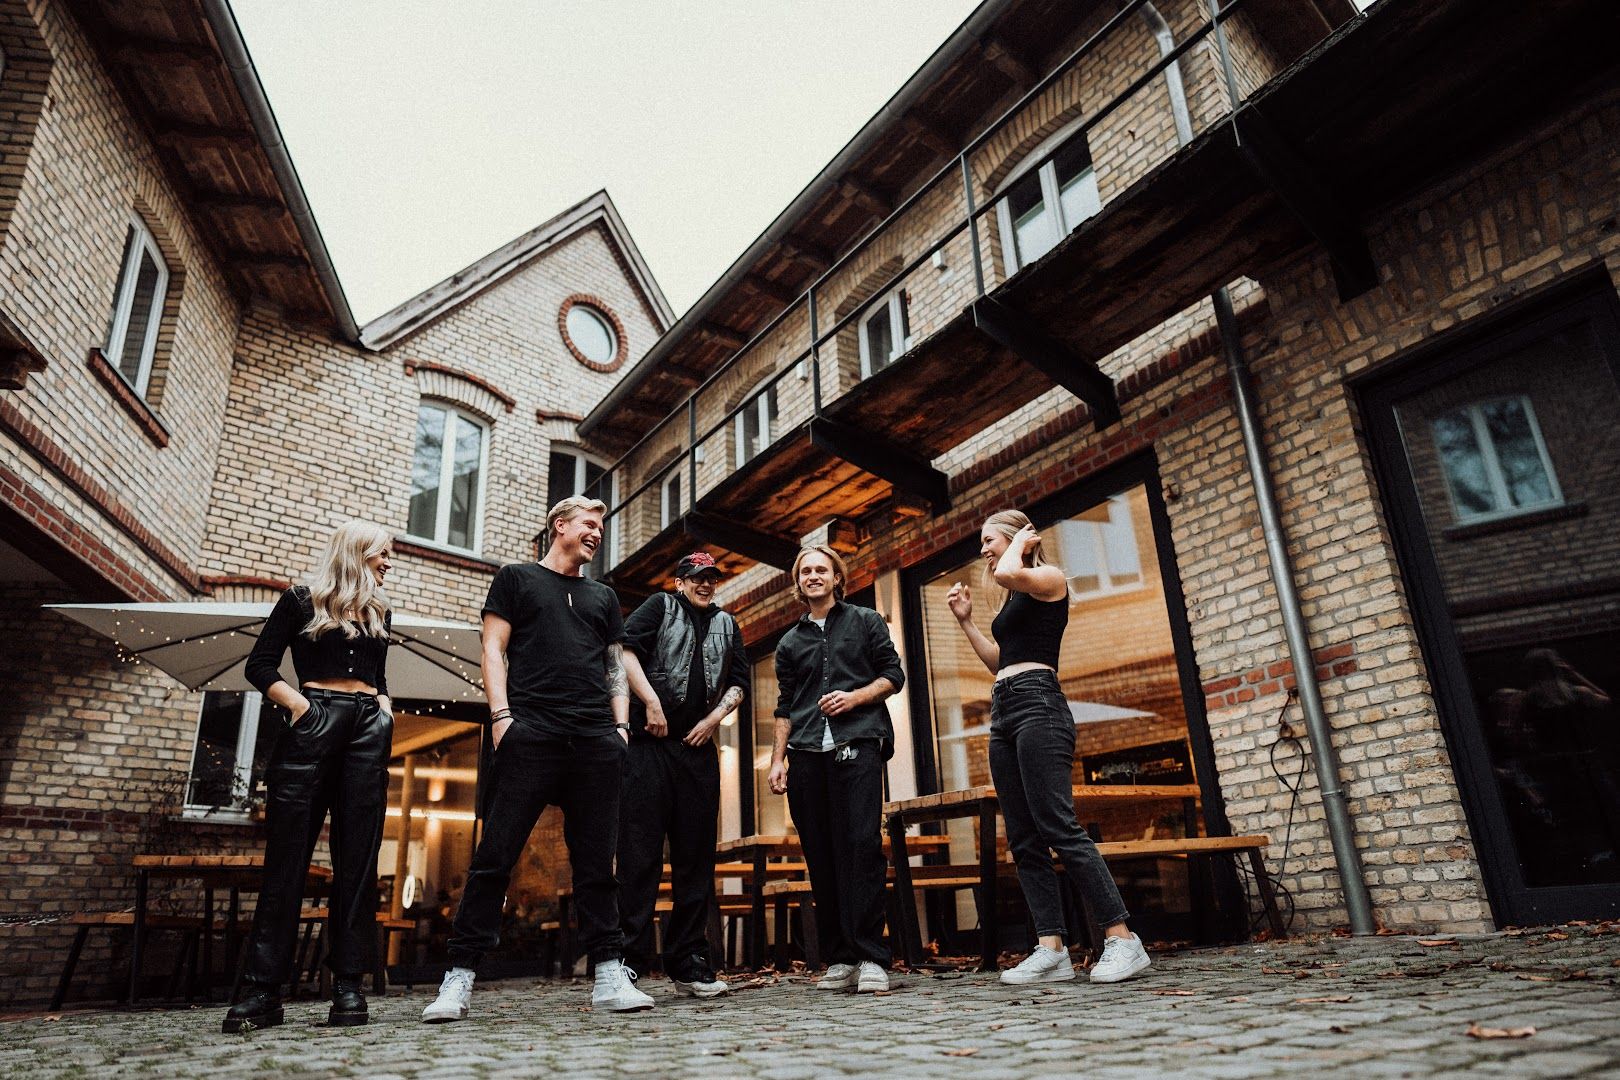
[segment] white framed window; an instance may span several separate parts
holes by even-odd
[[[597,364],[610,364],[618,353],[618,341],[612,325],[605,315],[586,304],[576,303],[566,312],[565,323],[569,338],[581,354]]]
[[[1072,125],[1037,147],[1028,157],[1029,166],[1016,169],[1000,189],[997,211],[1003,254],[1009,276],[1047,253],[1066,235],[1100,210],[1100,197],[1085,132]]]
[[[1438,416],[1432,422],[1434,439],[1457,523],[1502,518],[1562,504],[1561,492],[1529,397],[1522,395],[1479,400]]]
[[[603,461],[577,448],[552,449],[549,456],[547,508],[570,496],[580,495],[602,501],[612,512],[616,507],[616,478]],[[604,536],[595,559],[584,572],[598,578],[617,562],[617,515],[604,517]]]
[[[147,391],[169,279],[169,269],[150,230],[139,218],[130,218],[108,336],[103,352],[108,362],[117,369],[139,396],[144,396]]]
[[[859,321],[859,351],[862,379],[866,378],[887,367],[911,346],[906,295],[902,289],[895,289],[879,302],[872,305]]]
[[[683,510],[682,491],[684,480],[682,465],[678,462],[665,475],[660,485],[660,529],[668,528],[679,518]]]
[[[490,432],[487,423],[445,403],[424,402],[420,405],[415,436],[407,535],[447,547],[476,552],[481,547],[484,489]]]
[[[776,436],[778,419],[777,384],[773,381],[768,387],[752,396],[735,417],[735,466],[740,468],[770,445]]]
[[[1142,562],[1128,500],[1123,496],[1114,496],[1076,516],[1056,523],[1056,530],[1062,564],[1069,581],[1071,601],[1140,589],[1145,585]]]
[[[273,723],[261,725],[262,696],[256,692],[206,692],[200,709],[195,743],[182,810],[188,816],[219,815],[245,817],[252,808],[258,783],[275,735]],[[261,726],[266,729],[260,738]]]

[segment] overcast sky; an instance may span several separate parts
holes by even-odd
[[[234,9],[353,309],[362,324],[605,186],[677,314],[698,297],[969,14],[974,0],[286,0],[233,0]]]

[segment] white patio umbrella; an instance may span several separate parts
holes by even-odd
[[[1156,713],[1110,705],[1105,703],[1071,700],[1067,702],[1075,724],[1095,723],[1134,718],[1154,718]],[[981,724],[953,733],[940,736],[940,741],[959,740],[990,733],[990,724]]]
[[[253,690],[244,675],[245,661],[274,605],[267,603],[228,603],[198,602],[46,605],[116,642],[121,657],[150,664],[193,690],[234,691]],[[455,702],[483,702],[480,662],[480,628],[471,624],[422,618],[396,612],[392,620],[393,645],[388,658],[388,690],[397,699]],[[289,650],[280,667],[283,678],[296,686]]]

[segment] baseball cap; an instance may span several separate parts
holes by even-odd
[[[674,572],[675,578],[687,578],[706,572],[713,573],[716,577],[720,576],[720,571],[713,557],[706,552],[698,551],[684,556],[678,563]]]

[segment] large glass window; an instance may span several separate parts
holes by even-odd
[[[128,227],[110,327],[104,354],[109,363],[120,372],[138,394],[144,396],[149,385],[158,332],[169,279],[169,270],[149,229],[135,218]]]
[[[273,709],[263,711],[262,696],[256,692],[208,692],[203,695],[194,750],[184,801],[188,816],[221,812],[244,814],[250,811],[258,800],[264,769],[280,723]]]
[[[419,408],[411,481],[411,492],[407,530],[411,536],[455,548],[478,550],[481,540],[482,480],[485,472],[487,449],[487,427],[480,421],[449,406],[424,402]]]
[[[753,771],[755,820],[754,831],[762,835],[780,835],[794,832],[786,796],[771,793],[768,778],[774,742],[775,721],[774,712],[778,697],[778,687],[774,667],[774,654],[767,654],[752,665],[751,693],[754,755]]]
[[[1559,491],[1530,399],[1524,395],[1472,403],[1437,417],[1433,423],[1435,441],[1458,522],[1506,516],[1560,503]]]
[[[736,464],[739,468],[761,452],[774,441],[778,417],[777,386],[774,382],[763,390],[751,397],[738,414],[735,421]]]
[[[1058,677],[1076,730],[1074,785],[1148,784],[1154,794],[1117,803],[1085,803],[1082,823],[1108,841],[1200,835],[1201,827],[1187,716],[1155,547],[1146,487],[1138,485],[1055,522],[1040,522],[1045,552],[1062,563],[1071,583],[1070,616],[1061,649]],[[929,697],[940,791],[992,784],[988,756],[992,675],[974,653],[944,601],[954,582],[972,587],[975,624],[988,635],[1003,592],[983,579],[983,560],[966,554],[963,562],[929,579],[920,589]],[[1132,911],[1183,916],[1192,909],[1185,866],[1172,860],[1119,864],[1117,876]],[[976,825],[960,821],[950,827],[952,862],[977,858]],[[968,904],[960,914],[971,919],[974,910]]]
[[[1084,130],[1056,137],[1057,146],[1048,157],[1045,147],[1037,148],[1030,157],[1041,163],[1021,173],[1015,172],[997,207],[1004,257],[1009,274],[1039,259],[1079,224],[1100,210],[1100,196]]]

